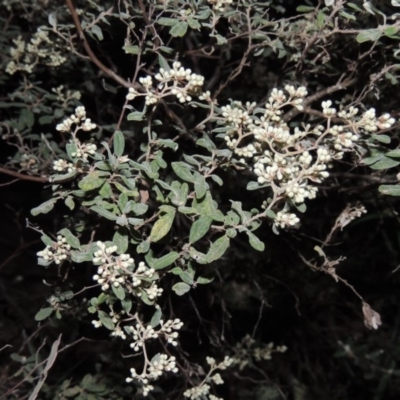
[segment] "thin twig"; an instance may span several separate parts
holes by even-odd
[[[31,181],[33,182],[44,183],[48,182],[48,178],[35,176],[28,175],[20,173],[16,171],[10,170],[6,168],[0,166],[0,173],[1,173],[15,177],[21,180]]]

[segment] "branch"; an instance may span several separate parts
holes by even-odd
[[[6,174],[17,178],[23,180],[36,182],[41,183],[46,183],[48,182],[48,178],[42,177],[32,176],[24,174],[11,170],[5,168],[0,166],[0,173]]]
[[[91,49],[89,43],[88,43],[82,28],[79,18],[73,5],[71,0],[66,0],[67,6],[71,14],[73,21],[78,32],[79,36],[82,41],[83,46],[85,49],[90,59],[98,68],[115,81],[124,87],[129,88],[133,86],[130,82],[126,80],[104,65],[96,56]]]

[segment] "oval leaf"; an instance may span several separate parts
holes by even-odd
[[[35,320],[37,321],[41,321],[47,318],[52,314],[54,308],[48,307],[40,310],[35,316]]]
[[[172,264],[179,258],[179,254],[176,252],[172,252],[168,254],[167,254],[162,257],[161,258],[152,260],[152,265],[150,266],[156,270],[162,269]]]
[[[183,282],[178,282],[180,283],[176,283],[172,288],[172,289],[177,295],[181,296],[190,291],[191,287],[191,286]]]
[[[171,36],[176,37],[182,37],[186,34],[188,27],[188,23],[185,21],[179,21],[177,24],[175,20],[175,24],[170,30],[170,32]]]
[[[159,241],[160,240],[167,235],[171,228],[174,220],[175,214],[176,213],[167,213],[156,221],[156,222],[153,226],[150,235],[150,241],[155,242]]]
[[[115,155],[118,157],[122,156],[125,146],[125,141],[123,133],[121,131],[117,131],[114,133],[113,142],[113,147]]]
[[[225,252],[229,246],[230,242],[230,239],[226,236],[222,236],[222,237],[218,239],[212,244],[208,253],[207,254],[207,262],[210,263],[222,257]]]
[[[194,243],[200,239],[208,232],[210,227],[213,220],[212,217],[208,216],[201,216],[198,220],[194,222],[190,230],[189,242]]]
[[[265,245],[259,238],[249,231],[247,232],[246,232],[249,238],[249,242],[251,246],[255,249],[259,251],[264,251],[265,247]]]
[[[400,185],[381,185],[379,188],[379,190],[382,194],[394,196],[400,196]]]

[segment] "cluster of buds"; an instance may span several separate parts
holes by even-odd
[[[153,300],[162,294],[162,289],[158,287],[154,281],[158,278],[155,270],[146,266],[145,262],[140,262],[135,271],[135,263],[129,254],[114,255],[118,248],[114,245],[107,247],[105,243],[98,241],[97,245],[99,249],[94,254],[93,263],[97,265],[100,264],[97,270],[97,274],[93,275],[93,279],[99,283],[104,291],[109,290],[112,284],[116,288],[121,286],[130,293],[133,293],[139,297],[145,294],[149,300]]]
[[[57,240],[52,246],[48,246],[43,250],[38,252],[37,255],[42,258],[44,261],[49,263],[54,262],[57,264],[59,264],[64,260],[68,258],[71,247],[67,242],[65,237],[58,235]]]
[[[241,341],[237,343],[234,349],[235,354],[233,358],[234,364],[239,365],[239,369],[243,369],[248,365],[252,363],[252,358],[256,361],[267,361],[272,359],[273,353],[283,353],[287,351],[287,347],[283,345],[281,346],[275,346],[272,342],[268,344],[260,346],[256,346],[256,342],[250,335],[246,335]]]
[[[214,358],[210,357],[206,357],[207,364],[210,366],[210,369],[206,376],[200,384],[194,387],[189,389],[184,392],[184,396],[192,400],[205,398],[208,394],[210,400],[220,400],[215,396],[209,393],[211,388],[209,382],[217,385],[223,384],[224,382],[220,374],[214,371],[220,370],[224,370],[233,364],[234,360],[227,355],[221,363],[217,364]]]
[[[25,170],[36,172],[38,168],[38,162],[37,158],[33,155],[29,154],[23,154],[21,157],[20,166]]]
[[[155,328],[150,325],[144,326],[139,322],[134,326],[130,326],[126,328],[127,333],[131,334],[134,340],[129,346],[135,351],[139,351],[145,345],[146,340],[159,338],[161,336],[165,337],[168,343],[172,344],[173,346],[177,346],[178,343],[176,341],[179,335],[177,331],[182,328],[183,324],[178,318],[173,320],[169,320],[164,323],[161,319],[160,324],[160,328],[156,330]]]
[[[213,6],[214,10],[223,12],[224,11],[225,11],[227,7],[233,3],[233,0],[207,0],[209,4],[210,4]]]
[[[54,41],[49,38],[49,33],[40,26],[37,31],[33,36],[29,42],[25,42],[20,36],[13,40],[15,47],[10,48],[10,53],[12,60],[7,64],[6,71],[11,75],[18,71],[24,71],[28,73],[32,73],[34,67],[38,64],[42,64],[53,67],[61,66],[67,59],[58,51]]]
[[[154,389],[154,386],[148,383],[157,379],[161,376],[166,372],[178,373],[178,369],[176,366],[176,358],[173,356],[168,357],[166,354],[158,354],[149,361],[147,359],[145,365],[143,372],[139,375],[134,368],[130,369],[131,376],[125,379],[127,383],[132,382],[134,379],[142,383],[143,396],[147,396],[150,391]]]
[[[191,102],[193,93],[198,95],[204,83],[204,77],[194,73],[189,69],[185,69],[180,62],[174,62],[170,71],[160,67],[159,72],[155,75],[155,79],[159,82],[155,90],[153,87],[153,80],[151,76],[141,77],[139,80],[144,89],[144,93],[140,93],[134,88],[129,88],[126,98],[128,100],[132,100],[140,96],[145,96],[145,101],[146,105],[156,104],[161,98],[172,95],[176,96],[180,103]]]
[[[69,172],[71,172],[75,170],[77,168],[71,163],[67,162],[67,161],[62,159],[58,159],[58,160],[53,161],[53,168],[55,171],[62,172],[66,170]]]
[[[326,120],[325,126],[321,124],[313,127],[305,125],[291,129],[283,118],[283,109],[289,105],[302,112],[304,99],[308,95],[305,87],[296,88],[288,85],[284,90],[273,89],[263,110],[249,103],[244,105],[236,101],[222,108],[216,119],[219,131],[223,130],[227,146],[239,157],[241,162],[250,166],[257,178],[258,184],[271,187],[276,197],[286,200],[286,204],[302,204],[307,199],[315,199],[318,189],[316,184],[324,181],[329,175],[328,169],[332,167],[332,162],[343,158],[344,152],[352,151],[364,135],[382,129],[390,128],[396,121],[386,113],[377,119],[375,109],[370,109],[359,115],[359,111],[355,106],[338,112],[330,99],[321,103],[322,115]],[[281,228],[296,226],[300,220],[286,209],[278,212],[274,225]]]
[[[75,130],[75,134],[79,130],[90,131],[96,128],[96,124],[92,123],[90,118],[86,118],[86,112],[84,106],[78,106],[75,110],[75,114],[72,114],[55,127],[57,130],[63,132],[70,132],[73,124],[78,125]]]

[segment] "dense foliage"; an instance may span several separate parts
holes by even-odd
[[[2,313],[0,399],[222,399],[270,400],[371,399],[398,399],[400,395],[398,356],[400,352],[398,307],[400,242],[397,198],[400,194],[400,157],[398,93],[400,2],[347,0],[303,1],[181,0],[123,1],[4,0],[1,4],[0,125],[2,142],[1,189],[3,193],[1,255]]]

